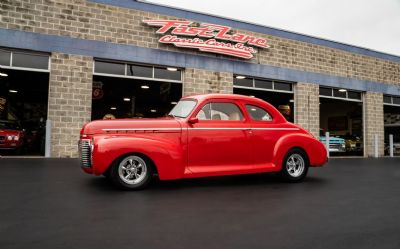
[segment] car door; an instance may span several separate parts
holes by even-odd
[[[282,131],[279,127],[279,124],[275,124],[273,117],[268,110],[262,107],[258,106],[254,104],[245,104],[245,107],[248,114],[250,120],[251,134],[249,137],[254,164],[255,169],[266,169],[274,167],[272,164],[273,158],[273,152],[277,141],[281,135]]]
[[[238,104],[230,100],[219,99],[215,100],[210,100],[202,106],[198,112],[192,115],[198,118],[198,122],[189,125],[188,132],[188,168],[192,173],[200,175],[215,175],[248,170],[252,168],[251,153],[249,137],[249,125],[243,114],[243,110],[241,110]]]

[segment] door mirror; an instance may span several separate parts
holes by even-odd
[[[193,117],[189,119],[188,122],[190,124],[194,124],[199,122],[199,119],[197,117]]]

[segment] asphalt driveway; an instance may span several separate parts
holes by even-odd
[[[253,175],[157,182],[148,189],[140,192],[129,192],[117,190],[104,177],[95,177],[82,173],[76,159],[0,159],[0,248],[36,248],[40,249],[75,248],[172,248],[176,249],[209,248],[221,249],[226,248],[293,248],[300,249],[321,248],[325,249],[334,248],[400,248],[400,159],[332,159],[326,167],[310,170],[308,180],[299,184],[282,183],[272,175]]]

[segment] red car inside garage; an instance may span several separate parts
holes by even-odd
[[[22,130],[17,122],[13,121],[0,120],[0,151],[5,150],[10,150],[18,154],[20,153],[24,143],[24,131]]]

